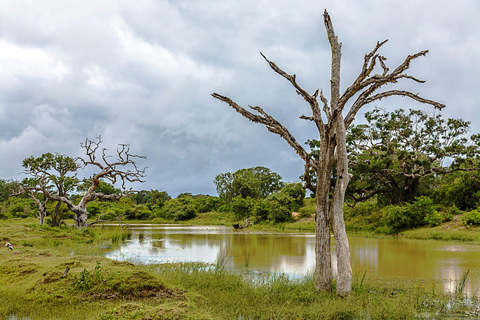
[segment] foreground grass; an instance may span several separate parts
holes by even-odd
[[[127,262],[117,262],[102,257],[103,251],[113,249],[130,235],[126,229],[103,229],[99,227],[92,230],[80,232],[67,228],[41,228],[26,219],[0,222],[0,239],[14,244],[14,252],[0,247],[0,319],[11,317],[34,319],[256,319],[415,319],[465,316],[477,316],[478,302],[475,297],[465,300],[461,293],[461,282],[458,286],[457,295],[443,294],[440,281],[399,278],[379,279],[356,275],[351,298],[339,299],[332,293],[317,293],[314,288],[314,281],[311,276],[293,280],[281,274],[262,276],[243,274],[226,269],[221,260],[215,265],[196,263],[183,263],[152,265],[137,265]],[[69,272],[66,277],[62,277],[68,266]]]
[[[314,280],[310,277],[298,280],[292,280],[281,274],[263,277],[254,281],[247,281],[239,274],[216,268],[210,268],[196,264],[157,265],[156,270],[171,282],[180,287],[202,293],[202,296],[197,299],[197,303],[220,319],[411,319],[443,313],[451,315],[457,313],[459,309],[454,312],[447,310],[447,305],[452,301],[452,297],[442,294],[437,290],[438,286],[434,281],[425,282],[412,279],[365,279],[361,277],[356,278],[354,286],[354,292],[351,297],[340,299],[331,293],[317,293],[314,288]]]

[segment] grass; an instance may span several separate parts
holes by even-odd
[[[180,263],[149,265],[113,261],[102,257],[104,247],[114,248],[130,237],[127,229],[97,227],[81,232],[67,228],[40,227],[28,220],[0,221],[0,232],[3,241],[10,241],[14,246],[14,252],[0,247],[0,319],[16,316],[31,319],[299,319],[419,319],[437,314],[452,317],[468,314],[477,315],[478,303],[475,297],[465,300],[462,294],[468,274],[464,274],[456,284],[456,294],[442,293],[443,283],[439,281],[404,278],[370,278],[364,273],[355,274],[353,284],[353,296],[341,299],[336,298],[334,292],[317,293],[312,275],[294,280],[283,274],[263,274],[253,278],[226,268],[228,257],[220,257],[215,264],[193,263]],[[245,259],[245,269],[249,269],[249,255]],[[61,277],[68,266],[70,270],[66,277]]]
[[[409,319],[420,318],[419,315],[442,314],[449,317],[463,315],[463,311],[475,312],[475,308],[459,304],[454,310],[450,307],[460,299],[455,300],[454,296],[442,293],[439,281],[402,278],[372,279],[363,274],[356,275],[353,288],[353,296],[342,299],[336,298],[333,293],[317,293],[314,288],[314,281],[311,276],[293,280],[282,274],[269,275],[258,278],[254,281],[247,281],[242,275],[226,270],[222,272],[212,272],[206,265],[194,264],[166,264],[155,267],[165,280],[185,290],[201,293],[195,300],[198,306],[210,310],[217,319]]]

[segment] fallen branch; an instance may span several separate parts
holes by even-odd
[[[103,214],[95,221],[91,222],[87,224],[87,227],[89,227],[95,224],[100,223],[114,221],[120,221],[121,224],[123,224],[123,223],[122,219],[126,216],[126,214],[124,215],[109,219],[105,220],[100,220],[100,219],[103,215]]]

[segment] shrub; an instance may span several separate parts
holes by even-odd
[[[269,214],[271,210],[271,207],[269,201],[262,199],[264,200],[257,201],[254,206],[253,211],[254,216],[256,217],[256,221],[264,221],[268,219]]]
[[[383,211],[385,212],[384,220],[387,226],[392,228],[393,231],[398,233],[399,232],[411,228],[412,225],[414,225],[412,217],[408,210],[409,206],[389,206],[385,207]]]
[[[479,209],[474,209],[476,210],[473,210],[464,214],[464,215],[461,219],[463,223],[467,226],[476,225],[480,224],[480,211],[477,210]]]
[[[433,202],[429,197],[423,196],[416,198],[414,203],[401,206],[392,206],[384,208],[385,214],[385,221],[388,227],[392,228],[394,232],[398,232],[409,229],[417,228],[426,225],[426,216],[432,217],[432,221],[435,222],[437,218],[433,216],[435,212]]]
[[[278,223],[287,222],[292,220],[291,211],[286,207],[277,202],[271,201],[270,202],[271,205],[269,214],[268,219],[276,223]]]
[[[192,205],[185,205],[181,207],[174,213],[174,219],[177,221],[183,221],[195,218],[196,216],[196,211],[194,206]]]
[[[431,227],[440,225],[444,220],[444,217],[441,212],[435,211],[432,213],[427,213],[424,219],[425,223]]]
[[[232,210],[234,215],[234,219],[238,221],[239,220],[243,219],[249,216],[249,215],[252,211],[254,207],[254,201],[249,197],[243,198],[242,196],[238,196],[234,198],[233,198],[230,205],[231,209]]]

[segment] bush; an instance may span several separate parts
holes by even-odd
[[[464,215],[461,219],[463,223],[467,226],[476,225],[480,224],[480,211],[477,210],[479,209],[474,209],[476,210],[473,210],[464,214]]]
[[[174,214],[174,219],[177,221],[183,221],[195,218],[196,216],[196,211],[193,205],[185,205],[180,208]]]
[[[152,214],[152,210],[149,210],[148,206],[144,204],[140,204],[142,205],[135,205],[133,209],[127,208],[126,212],[130,220],[131,219],[146,220],[151,218]]]
[[[427,225],[431,227],[440,225],[444,220],[444,217],[441,212],[435,211],[432,213],[428,213],[425,217],[424,219]]]
[[[269,215],[271,210],[270,202],[264,199],[263,200],[257,201],[254,206],[253,211],[253,213],[256,219],[256,221],[263,221],[268,220]]]
[[[270,206],[271,204],[270,211],[268,217],[268,219],[276,223],[279,223],[288,222],[292,220],[291,212],[287,207],[283,206],[279,203],[272,201],[270,201]]]
[[[422,196],[417,198],[416,197],[414,203],[401,206],[392,206],[384,208],[385,216],[385,221],[388,227],[392,228],[394,232],[398,232],[409,229],[417,228],[426,225],[426,216],[432,217],[432,222],[436,221],[433,216],[435,212],[433,202],[429,197]]]
[[[159,209],[155,209],[155,215],[162,218],[170,220],[183,221],[191,219],[196,217],[197,211],[194,205],[193,197],[189,196],[182,196],[175,199],[171,199],[166,202],[163,207]]]
[[[29,216],[36,216],[37,210],[34,201],[30,199],[26,199],[14,197],[9,198],[9,204],[5,213],[5,216],[9,218],[11,217],[16,218],[25,218]]]
[[[232,210],[234,215],[234,218],[236,221],[247,218],[253,210],[254,206],[254,200],[249,197],[243,198],[242,196],[238,196],[234,198],[233,198],[230,205],[231,209]]]

